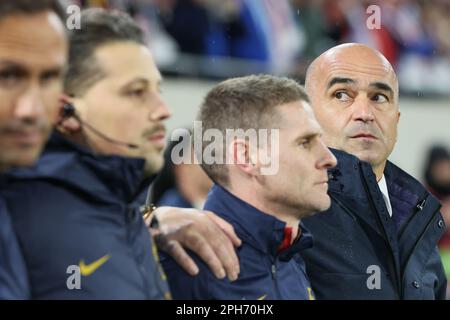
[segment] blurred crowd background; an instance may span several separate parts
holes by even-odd
[[[399,140],[390,159],[423,182],[443,203],[442,213],[450,227],[450,0],[235,0],[66,0],[67,4],[76,4],[82,7],[98,6],[125,11],[135,18],[146,32],[149,45],[157,63],[164,76],[163,93],[173,112],[173,116],[168,123],[168,129],[190,126],[195,117],[197,108],[206,92],[221,79],[255,73],[266,73],[291,76],[303,83],[306,69],[312,60],[327,49],[340,43],[353,42],[364,43],[382,52],[395,68],[399,78],[401,99],[400,103],[402,115],[399,127]],[[211,183],[207,177],[198,167],[194,168],[190,165],[174,166],[170,160],[170,143],[166,153],[166,165],[154,196],[160,205],[201,207]],[[369,29],[366,22],[371,13],[365,12],[370,5],[378,5],[381,10],[379,29]],[[441,250],[448,276],[450,278],[450,232],[441,240]]]
[[[224,78],[258,72],[289,75],[301,80],[310,61],[325,50],[337,44],[347,42],[358,42],[368,44],[382,52],[396,69],[403,95],[450,96],[450,0],[272,0],[79,0],[70,2],[85,6],[99,6],[127,11],[136,19],[147,32],[149,44],[153,50],[159,66],[167,74],[181,76],[215,78]],[[380,9],[380,28],[371,30],[365,26],[370,13],[365,12],[370,5],[378,5]]]

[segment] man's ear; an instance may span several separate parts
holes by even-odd
[[[77,133],[81,131],[81,125],[79,121],[73,116],[68,115],[64,113],[64,109],[63,108],[65,104],[70,104],[75,107],[75,99],[65,94],[60,97],[60,113],[58,121],[56,127],[58,130],[64,134],[72,134]],[[76,108],[75,111],[76,113]]]
[[[231,154],[231,158],[233,162],[233,164],[243,172],[249,175],[253,176],[259,174],[259,168],[257,164],[257,156],[255,152],[257,150],[252,150],[248,142],[242,139],[234,139],[230,144],[227,151]]]

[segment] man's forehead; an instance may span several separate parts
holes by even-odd
[[[346,72],[366,75],[369,74],[380,77],[394,77],[395,73],[391,67],[383,63],[378,63],[375,61],[369,61],[361,60],[357,61],[353,60],[352,61],[346,60],[340,60],[336,59],[325,63],[322,69],[330,73],[344,73]]]
[[[363,60],[355,61],[350,61],[346,59],[330,59],[329,61],[325,60],[321,69],[323,73],[325,82],[328,83],[333,77],[348,78],[358,80],[362,82],[366,81],[368,82],[379,81],[390,82],[391,84],[395,83],[396,79],[395,73],[391,67],[379,61],[367,61]]]
[[[5,41],[9,41],[13,44],[20,45],[25,42],[30,45],[35,46],[35,49],[39,49],[44,48],[50,45],[61,44],[67,45],[67,37],[64,25],[55,13],[48,11],[42,11],[44,12],[33,14],[15,14],[7,17],[3,17],[0,21],[0,40]]]
[[[387,59],[378,52],[366,46],[357,44],[349,44],[335,47],[327,51],[320,56],[312,63],[311,72],[314,80],[322,85],[328,85],[333,78],[347,78],[357,80],[368,83],[379,82],[384,82],[395,88],[397,87],[397,79],[394,71]]]
[[[316,119],[313,111],[309,103],[305,101],[298,101],[293,103],[292,103],[281,106],[281,110],[283,119],[284,126],[281,126],[281,128],[289,129],[293,129],[301,133],[306,132],[311,132],[320,133],[321,129]]]
[[[67,50],[67,41],[65,33],[61,30],[63,23],[58,24],[57,16],[53,17],[51,13],[45,13],[26,16],[27,15],[14,15],[10,17],[3,18],[0,22],[0,59],[14,63],[26,67],[34,67],[39,66],[44,68],[58,65],[62,66],[66,62]]]
[[[361,89],[365,90],[369,88],[376,89],[382,89],[391,91],[396,92],[396,78],[388,75],[381,75],[374,73],[361,73],[355,72],[351,73],[338,71],[338,72],[329,73],[324,79],[325,91],[333,88],[336,86],[344,86],[353,87],[356,89]]]
[[[99,63],[102,69],[108,77],[120,79],[133,78],[145,79],[156,84],[161,81],[161,75],[155,64],[154,60],[149,50],[145,46],[129,42],[124,42],[120,43],[114,43],[105,45],[98,48],[95,53],[96,62]]]
[[[310,103],[303,103],[304,110],[306,115],[307,115],[306,121],[308,130],[315,133],[315,134],[319,134],[322,133],[322,129],[316,118],[312,108],[309,104]]]

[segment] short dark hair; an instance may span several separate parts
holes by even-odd
[[[264,129],[275,128],[278,124],[280,118],[276,111],[276,107],[285,104],[297,101],[304,101],[309,103],[309,99],[303,87],[293,80],[285,77],[279,77],[268,75],[253,75],[249,76],[230,79],[222,82],[217,85],[208,93],[203,102],[198,113],[197,120],[202,122],[202,130],[217,129],[226,137],[226,129],[241,129],[245,131],[249,129]],[[211,179],[216,182],[226,187],[229,183],[228,179],[227,166],[219,164],[206,164],[203,160],[201,166]],[[207,143],[202,143],[202,155],[207,145]],[[197,154],[198,159],[202,159],[201,155]],[[226,154],[224,149],[222,154]]]
[[[0,0],[0,20],[12,15],[19,14],[36,14],[45,11],[52,11],[56,13],[61,20],[65,20],[65,13],[63,8],[61,4],[58,0]]]
[[[145,45],[144,35],[141,29],[130,16],[125,13],[118,11],[110,11],[100,8],[87,9],[82,11],[80,21],[81,28],[72,30],[69,34],[69,56],[68,67],[64,83],[65,92],[70,95],[74,96],[81,95],[96,82],[104,77],[104,73],[94,55],[95,50],[103,45],[115,42],[127,41]]]

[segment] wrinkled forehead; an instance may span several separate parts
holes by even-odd
[[[351,49],[327,52],[319,58],[317,72],[320,72],[319,83],[326,88],[334,78],[346,78],[354,80],[360,86],[364,88],[368,86],[372,83],[385,83],[393,88],[394,92],[398,94],[398,83],[396,75],[390,63],[380,54],[372,50],[366,49],[358,49],[355,48]]]
[[[66,35],[62,23],[54,13],[43,12],[38,14],[26,15],[13,15],[0,20],[0,60],[4,63],[15,64],[27,69],[34,70],[53,68],[61,68],[65,65],[67,57],[67,46]]]

